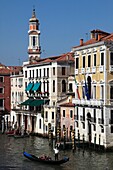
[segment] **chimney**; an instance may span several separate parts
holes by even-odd
[[[95,37],[95,30],[92,30],[91,33],[91,39],[94,39]]]
[[[83,43],[83,39],[80,39],[80,44],[82,47]]]

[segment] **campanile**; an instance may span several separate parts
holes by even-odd
[[[40,59],[41,50],[40,43],[40,37],[39,24],[39,20],[36,18],[35,9],[33,9],[32,16],[29,20],[29,29],[28,34],[29,38],[28,49],[29,61],[33,61],[32,62],[37,60]]]

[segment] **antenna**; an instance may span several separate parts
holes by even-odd
[[[18,58],[19,64],[20,67],[20,58]]]
[[[88,39],[88,33],[86,33],[86,42]]]

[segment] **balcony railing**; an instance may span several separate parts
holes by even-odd
[[[99,100],[95,100],[91,99],[89,100],[81,99],[81,100],[73,98],[72,101],[72,103],[76,105],[77,104],[82,105],[80,104],[85,105],[91,105],[96,106],[94,105],[98,106],[102,106],[103,105],[103,101]]]
[[[109,67],[109,71],[112,72],[113,72],[113,65],[110,65]]]
[[[102,72],[104,71],[104,66],[99,66],[99,71]]]
[[[98,124],[104,124],[104,119],[98,118]]]
[[[96,123],[96,118],[91,117],[91,122]]]
[[[80,117],[80,121],[85,121],[85,117],[81,116]]]
[[[77,120],[78,120],[78,116],[76,115],[74,115],[74,119]]]

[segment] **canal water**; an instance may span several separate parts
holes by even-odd
[[[31,136],[28,138],[22,138],[16,139],[12,137],[8,137],[8,136],[4,134],[0,134],[0,170],[49,170],[113,170],[113,152],[106,153],[91,151],[85,150],[84,155],[82,149],[78,150],[77,148],[73,154],[72,150],[67,150],[65,151],[61,150],[59,154],[59,159],[63,156],[67,156],[71,159],[66,163],[62,165],[58,166],[43,165],[43,164],[37,162],[33,162],[29,160],[23,156],[23,149],[24,149],[28,152],[36,155],[37,156],[44,154],[48,155],[54,158],[54,154],[53,149],[49,146],[48,139],[37,137]]]

